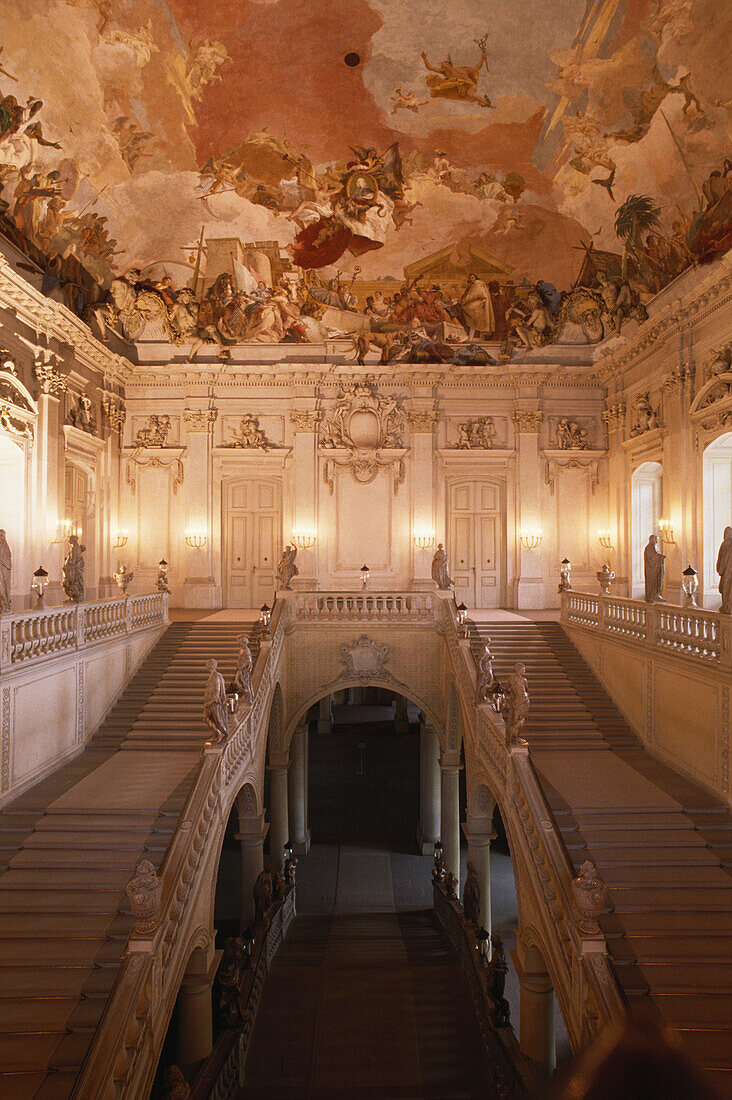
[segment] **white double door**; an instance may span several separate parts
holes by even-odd
[[[470,608],[488,608],[501,607],[503,600],[501,566],[503,554],[503,518],[500,486],[490,481],[472,480],[451,483],[448,488],[448,547],[451,573],[455,584],[455,598],[458,603],[463,602]]]
[[[276,581],[276,567],[281,549],[281,486],[278,481],[267,479],[245,479],[229,482],[224,495],[225,567],[225,607],[258,608],[264,603],[272,604]]]

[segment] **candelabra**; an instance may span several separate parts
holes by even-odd
[[[522,530],[520,536],[520,541],[523,548],[527,550],[535,550],[542,544],[543,535],[540,530]]]
[[[610,529],[602,529],[598,531],[598,540],[603,549],[614,550],[613,537]]]
[[[665,544],[671,545],[675,545],[675,542],[673,526],[670,520],[663,520],[663,519],[658,522],[659,533],[662,540]]]
[[[201,549],[206,545],[207,539],[206,534],[200,531],[190,529],[185,532],[185,541],[188,546],[197,549]]]
[[[116,533],[116,540],[113,547],[115,549],[123,548],[128,543],[128,531],[125,529],[118,529]]]
[[[314,529],[297,529],[292,536],[292,540],[299,549],[305,550],[310,549],[315,545],[317,534]]]
[[[413,537],[414,546],[422,550],[426,549],[432,546],[434,542],[434,533],[426,531],[416,531]]]

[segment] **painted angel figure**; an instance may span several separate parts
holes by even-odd
[[[396,87],[392,96],[392,109],[391,114],[395,115],[399,109],[403,109],[408,110],[416,114],[419,112],[419,108],[427,104],[429,100],[417,101],[415,92],[403,92],[402,87]]]
[[[476,103],[487,108],[493,108],[494,105],[487,96],[482,96],[477,93],[477,84],[483,64],[487,67],[486,36],[476,42],[481,52],[477,64],[473,66],[455,66],[449,54],[437,67],[430,63],[425,50],[420,54],[428,72],[425,81],[432,97]]]

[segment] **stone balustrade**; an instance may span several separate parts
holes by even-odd
[[[434,592],[373,592],[366,590],[355,592],[298,592],[278,594],[288,599],[294,619],[300,622],[400,622],[431,621],[435,619],[439,598]]]
[[[168,622],[168,596],[164,593],[151,593],[14,613],[0,617],[0,674],[18,666],[26,666],[86,647],[108,639],[121,637],[156,626],[161,626]]]
[[[718,612],[663,603],[648,604],[642,601],[610,596],[568,591],[561,594],[561,621],[568,625],[642,644],[650,648],[674,653],[724,669],[731,669],[732,618],[722,615]]]

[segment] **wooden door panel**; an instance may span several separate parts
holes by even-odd
[[[226,607],[259,607],[263,602],[271,603],[275,589],[276,565],[279,556],[281,533],[280,492],[279,483],[255,479],[247,482],[237,482],[229,486],[225,499],[224,529],[227,533],[227,552],[225,585]]]
[[[251,606],[251,552],[249,544],[249,516],[243,512],[237,513],[233,512],[229,514],[228,575],[228,585],[227,602],[229,606]]]
[[[500,487],[488,482],[477,481],[449,486],[449,528],[450,540],[448,548],[457,601],[463,600],[469,607],[500,607],[502,599],[501,571],[503,518],[501,511]]]

